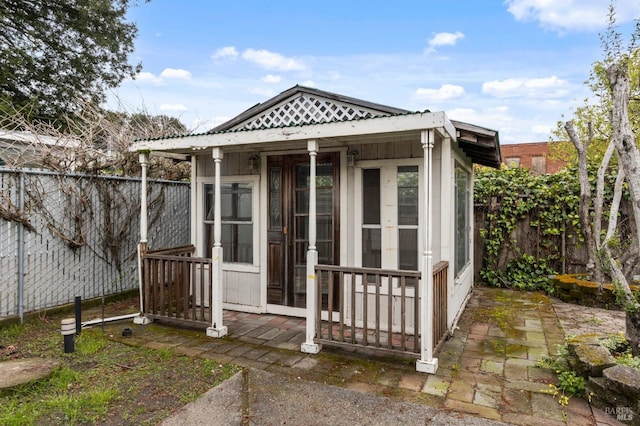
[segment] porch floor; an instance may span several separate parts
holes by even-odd
[[[608,334],[624,331],[624,313],[566,304],[537,293],[520,292],[501,289],[476,288],[453,336],[443,344],[438,355],[439,369],[434,376],[415,372],[415,359],[383,357],[369,353],[324,347],[318,355],[301,354],[300,346],[305,336],[305,319],[225,311],[224,320],[230,334],[222,339],[207,338],[201,330],[186,330],[158,323],[143,326],[133,325],[130,321],[105,324],[105,329],[116,339],[128,344],[157,348],[168,348],[187,356],[210,358],[222,363],[233,363],[247,368],[262,370],[285,381],[302,379],[317,384],[330,385],[387,398],[393,401],[411,402],[452,412],[514,424],[540,424],[555,425],[576,424],[593,425],[620,424],[613,418],[579,398],[572,398],[564,410],[547,392],[549,383],[556,383],[555,374],[552,370],[536,367],[536,361],[549,354],[554,354],[567,334],[597,333]],[[126,326],[133,330],[132,337],[122,337],[121,332]],[[83,320],[91,319],[91,312],[83,313]],[[269,418],[272,423],[281,423],[279,419]],[[596,317],[603,321],[588,321]]]

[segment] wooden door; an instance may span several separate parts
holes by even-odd
[[[306,256],[308,247],[309,211],[309,175],[310,167],[308,155],[292,155],[290,156],[273,156],[268,159],[268,235],[268,272],[267,295],[268,303],[301,308],[306,308]],[[318,154],[316,171],[317,209],[317,244],[319,264],[336,264],[339,256],[338,244],[339,228],[339,206],[338,157],[337,153]]]

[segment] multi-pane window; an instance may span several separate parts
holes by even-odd
[[[470,219],[469,215],[470,201],[470,175],[465,169],[456,164],[455,171],[455,274],[457,277],[469,260],[470,254],[469,246],[470,242]]]
[[[418,270],[419,171],[417,166],[386,166],[388,167],[362,169],[362,267],[385,268],[407,270]]]
[[[244,183],[221,183],[221,242],[223,249],[223,261],[231,263],[253,263],[253,183],[248,182]],[[210,256],[214,241],[214,184],[204,184],[204,204],[205,208],[204,229],[205,244],[206,250],[205,256]]]

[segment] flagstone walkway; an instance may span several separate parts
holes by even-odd
[[[299,350],[305,334],[305,319],[225,311],[224,319],[231,335],[221,339],[207,339],[202,331],[186,330],[155,323],[144,327],[121,322],[108,324],[104,327],[114,338],[130,344],[158,348],[170,348],[181,354],[208,358],[296,378],[401,400],[517,425],[619,425],[615,419],[592,407],[584,399],[572,398],[564,409],[549,393],[549,384],[556,382],[554,371],[536,366],[541,357],[556,353],[557,345],[564,343],[565,334],[579,334],[575,331],[587,322],[607,333],[624,332],[624,315],[619,312],[596,310],[564,304],[537,293],[488,288],[476,288],[453,336],[443,345],[438,355],[439,367],[436,375],[429,375],[415,372],[415,359],[391,359],[364,353],[325,348],[317,355],[302,354]],[[124,326],[133,329],[132,337],[121,337]],[[576,321],[581,315],[588,320]]]

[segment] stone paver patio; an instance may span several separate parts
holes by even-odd
[[[439,367],[436,375],[429,375],[415,372],[415,359],[392,359],[371,354],[326,348],[316,355],[303,354],[299,350],[305,331],[303,319],[225,311],[225,322],[231,335],[218,340],[206,338],[202,331],[186,330],[155,323],[144,327],[121,322],[107,324],[105,328],[114,338],[130,344],[159,348],[171,348],[182,355],[202,357],[288,375],[298,378],[427,405],[518,425],[619,425],[615,419],[592,407],[584,399],[572,398],[564,409],[548,392],[550,383],[555,383],[555,372],[535,365],[540,358],[555,353],[567,334],[580,334],[587,324],[591,332],[613,333],[624,330],[624,313],[593,309],[561,303],[541,294],[490,288],[476,288],[453,336],[443,344],[438,355]],[[121,337],[123,327],[133,328],[132,337]]]

